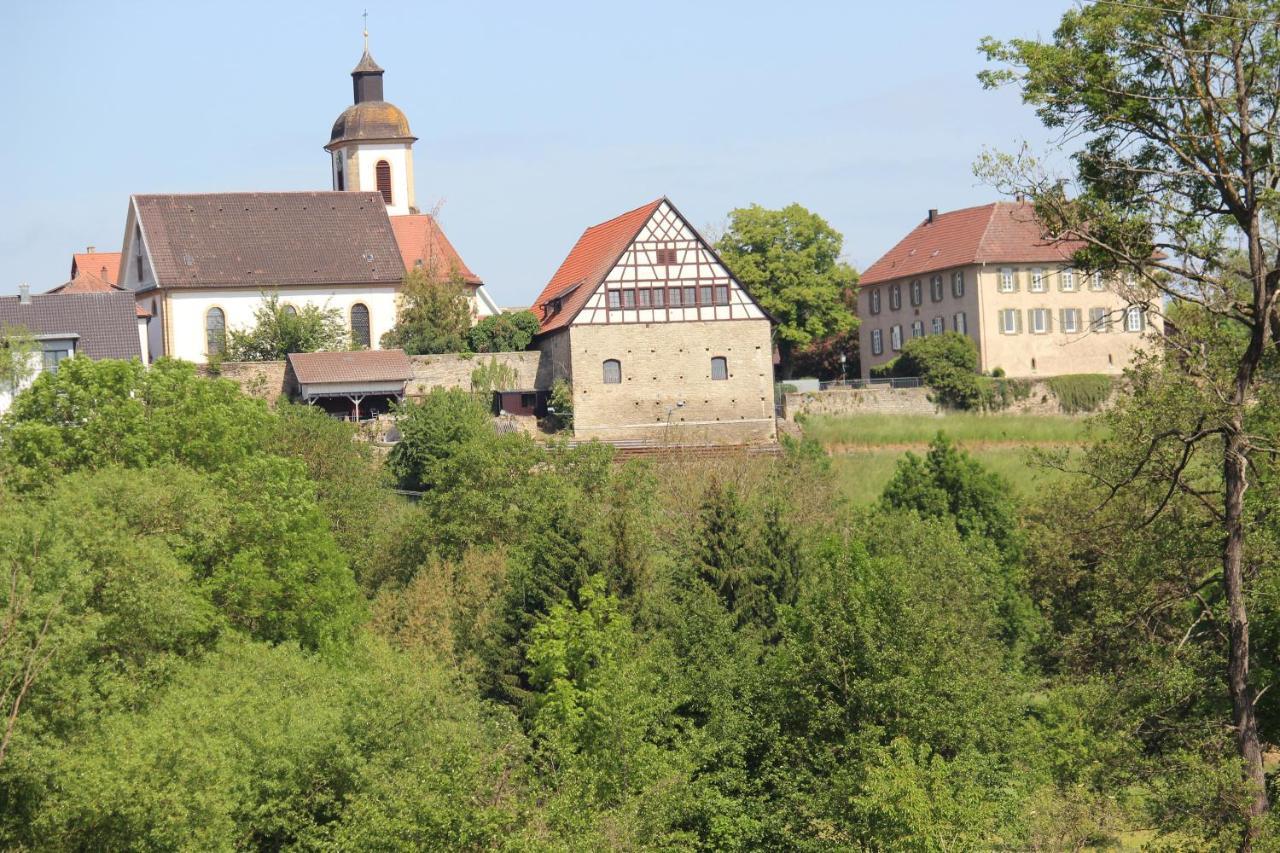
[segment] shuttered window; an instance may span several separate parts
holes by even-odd
[[[385,203],[390,206],[393,202],[392,193],[391,170],[390,164],[384,160],[379,160],[375,168],[377,189],[382,195]]]

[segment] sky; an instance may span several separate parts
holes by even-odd
[[[452,242],[501,306],[529,305],[585,228],[666,194],[696,226],[715,232],[735,207],[799,203],[821,215],[843,234],[845,260],[865,269],[935,207],[943,211],[995,200],[995,191],[973,178],[972,163],[985,148],[1014,151],[1024,142],[1054,158],[1053,140],[1013,90],[984,91],[975,77],[985,64],[976,47],[981,36],[1048,38],[1069,0],[904,3],[653,0],[646,2],[327,2],[51,2],[9,5],[0,58],[8,98],[0,149],[7,186],[0,209],[0,294],[14,294],[22,281],[39,293],[67,280],[73,251],[119,251],[131,193],[332,189],[326,144],[333,121],[351,101],[350,71],[361,56],[361,13],[367,9],[371,52],[385,70],[385,97],[405,111],[418,141],[414,148],[417,206],[435,209]]]

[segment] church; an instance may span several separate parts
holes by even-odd
[[[328,144],[332,191],[187,194],[136,194],[129,199],[122,247],[111,283],[135,294],[140,313],[147,314],[147,352],[151,360],[165,355],[203,364],[225,351],[228,330],[251,328],[265,294],[275,293],[288,311],[311,305],[338,310],[346,320],[355,345],[375,349],[396,321],[396,296],[406,271],[416,268],[463,283],[474,319],[500,313],[481,280],[462,260],[433,215],[416,207],[413,162],[414,137],[404,112],[384,99],[383,71],[369,53],[366,34],[365,51],[352,73],[354,101],[335,121]]]

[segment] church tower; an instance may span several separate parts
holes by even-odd
[[[382,194],[389,214],[393,216],[419,212],[415,206],[412,146],[416,140],[402,111],[383,98],[383,70],[370,56],[366,29],[364,54],[351,74],[353,81],[354,103],[341,114],[333,125],[330,142],[324,147],[331,154],[333,189],[341,191],[375,191]]]

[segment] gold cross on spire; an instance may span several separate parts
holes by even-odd
[[[368,51],[368,41],[369,33],[367,27],[367,21],[368,15],[367,9],[362,13],[363,25],[364,49],[367,54]]]

